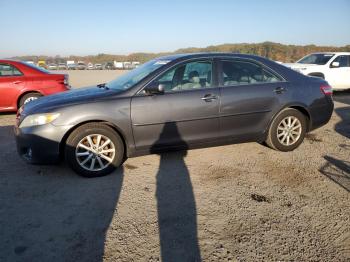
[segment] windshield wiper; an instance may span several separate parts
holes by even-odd
[[[105,84],[107,83],[100,83],[102,84],[98,84],[97,87],[100,88],[104,88],[105,90],[109,90],[109,87]]]

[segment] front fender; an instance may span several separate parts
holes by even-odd
[[[123,138],[127,148],[127,150],[134,147],[134,141],[132,133],[132,128],[130,118],[130,99],[124,98],[126,99],[111,100],[80,104],[78,105],[71,105],[56,111],[61,114],[52,124],[56,126],[71,126],[70,130],[67,132],[66,137],[76,128],[86,123],[93,122],[103,122],[109,125],[117,131]]]

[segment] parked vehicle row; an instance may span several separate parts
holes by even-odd
[[[92,87],[74,90],[42,98],[24,105],[18,112],[15,130],[17,146],[19,155],[28,162],[39,164],[56,162],[63,158],[80,175],[90,177],[107,175],[122,164],[127,157],[159,152],[167,150],[184,149],[243,142],[264,142],[272,148],[281,151],[290,151],[296,149],[302,142],[306,133],[324,125],[329,121],[333,110],[332,89],[325,80],[307,76],[267,59],[253,55],[214,53],[175,55],[154,59],[110,82]]]
[[[47,64],[45,60],[40,60],[36,65],[45,69],[52,70],[114,70],[118,69],[123,70],[127,70],[136,68],[141,64],[138,62],[115,62],[117,61],[110,62],[106,62],[102,64],[100,63],[92,64],[94,63],[87,63],[87,64],[83,61],[78,61],[77,63],[73,60],[69,60],[64,63],[62,62],[58,63],[49,63]],[[32,61],[26,61],[26,63],[31,65],[35,65],[36,64]]]

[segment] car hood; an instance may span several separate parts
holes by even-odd
[[[40,113],[51,112],[56,109],[67,106],[72,105],[84,103],[98,100],[121,92],[123,90],[116,90],[100,88],[96,86],[91,86],[89,87],[74,89],[52,95],[46,96],[28,103],[24,107],[24,111],[26,115],[36,113]]]

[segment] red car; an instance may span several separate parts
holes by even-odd
[[[68,80],[68,75],[60,74],[54,74],[44,69],[28,64],[24,62],[7,60],[0,60],[0,112],[9,111],[16,111],[21,106],[26,103],[43,96],[65,91],[69,89]]]

